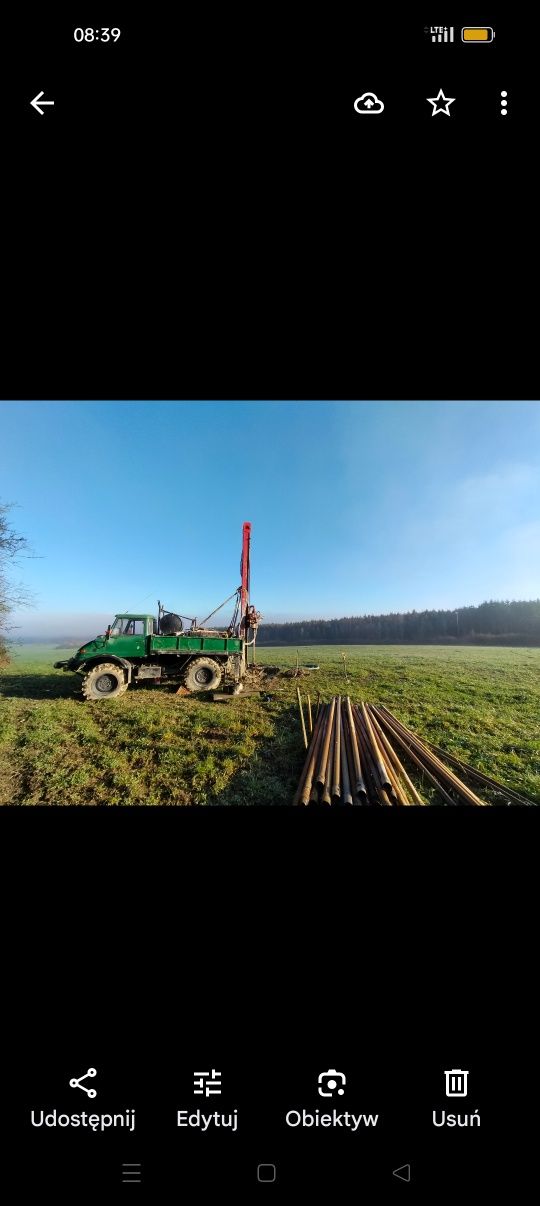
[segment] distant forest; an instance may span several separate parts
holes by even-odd
[[[372,615],[325,620],[309,620],[298,622],[261,624],[257,641],[261,645],[298,645],[384,643],[428,643],[540,645],[540,599],[532,601],[489,601],[476,606],[468,606],[452,610],[431,610]]]

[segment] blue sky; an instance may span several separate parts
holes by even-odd
[[[37,559],[21,561],[15,574],[35,595],[35,608],[17,615],[18,635],[92,631],[98,620],[125,609],[154,611],[157,597],[178,611],[201,618],[238,586],[242,521],[252,521],[252,600],[267,619],[322,617],[464,605],[490,598],[540,597],[540,402],[426,402],[94,402],[2,402],[1,406],[0,499],[17,504],[10,521],[31,543]]]

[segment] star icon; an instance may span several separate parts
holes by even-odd
[[[433,107],[432,116],[434,116],[438,113],[443,113],[450,116],[449,105],[454,102],[455,98],[446,98],[441,88],[436,98],[426,98]]]

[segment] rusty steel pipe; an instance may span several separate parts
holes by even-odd
[[[301,688],[297,687],[297,693],[300,716],[303,735],[305,747],[307,751],[308,746],[308,742],[306,728],[302,706],[300,689]]]
[[[337,699],[334,728],[334,746],[333,769],[332,792],[332,797],[341,797],[341,695]]]
[[[342,715],[343,726],[342,743],[345,753],[346,767],[348,783],[348,789],[347,796],[350,796],[350,802],[347,798],[343,801],[346,803],[356,804],[358,800],[354,799],[357,794],[354,787],[354,763],[352,753],[352,745],[350,739],[350,733],[347,710]],[[347,786],[344,776],[344,791]]]
[[[421,760],[418,755],[398,732],[394,732],[394,738],[403,749],[434,785],[438,792],[448,804],[455,806],[456,802],[442,786],[440,782],[426,765]]]
[[[379,774],[383,788],[391,794],[393,790],[393,786],[388,773],[388,769],[386,766],[377,742],[375,735],[366,707],[365,703],[361,703],[361,713],[370,743],[373,751],[373,755],[377,763]]]
[[[350,780],[347,759],[347,750],[345,736],[345,727],[343,719],[343,714],[340,717],[340,741],[341,763],[341,803],[351,805],[353,801],[350,786]]]
[[[368,735],[362,723],[362,719],[355,707],[353,713],[359,745],[364,762],[368,767],[376,799],[375,801],[371,800],[369,802],[377,802],[383,804],[387,804],[387,799],[384,793],[382,784],[376,761],[373,756],[373,752],[369,746]]]
[[[332,699],[327,716],[327,720],[325,736],[321,752],[321,757],[317,776],[317,780],[323,787],[326,779],[326,770],[330,746],[330,742],[332,734],[332,725],[335,706],[335,699]]]
[[[349,732],[354,763],[354,768],[355,780],[354,784],[356,794],[362,794],[367,798],[366,786],[363,777],[360,756],[350,699],[347,695],[346,703],[349,726]]]
[[[384,805],[388,804],[388,799],[383,789],[376,763],[368,743],[366,733],[355,715],[355,723],[357,727],[357,734],[362,755],[370,776],[373,787],[372,792],[368,792],[368,803],[378,803]]]
[[[439,772],[439,774],[456,792],[465,802],[479,806],[484,806],[485,802],[476,795],[448,768],[427,748],[419,738],[393,717],[391,722],[386,716],[386,724],[401,730],[403,738],[412,744],[419,755],[423,758],[426,765]]]
[[[362,778],[362,788],[360,789],[356,786],[355,779],[355,767],[353,755],[353,751],[352,734],[348,723],[345,729],[345,736],[347,748],[351,794],[353,795],[353,805],[363,805],[367,804],[367,791],[365,783]],[[356,742],[356,734],[354,738]]]
[[[409,802],[399,781],[396,774],[391,760],[385,758],[384,760],[388,775],[392,784],[392,792],[387,792],[391,797],[392,803],[396,805],[405,805]],[[385,752],[379,739],[378,740],[378,746],[384,757]]]
[[[325,781],[321,798],[323,804],[331,805],[332,801],[332,787],[333,767],[334,753],[333,730],[333,726],[335,722],[335,710],[332,715],[332,738],[329,749],[326,772]]]
[[[319,743],[310,798],[310,802],[319,802],[324,786],[324,778],[320,781],[321,765],[324,745],[325,745],[330,718],[331,709],[330,704],[326,705],[322,704],[319,715],[321,727],[321,735]]]
[[[379,746],[373,742],[373,731],[365,724],[363,728],[365,745],[369,752],[374,769],[380,803],[393,806],[400,802],[400,796],[396,791],[389,771],[380,755]],[[360,722],[365,718],[358,713]]]
[[[310,795],[317,759],[323,732],[323,725],[324,717],[322,711],[319,718],[316,723],[302,774],[293,802],[295,804],[301,803],[306,804],[308,799],[304,799],[307,789],[307,798]]]
[[[318,729],[314,730],[313,745],[313,750],[311,755],[308,759],[308,766],[305,779],[300,798],[301,803],[307,805],[310,799],[313,785],[316,763],[323,732],[323,727],[321,722]]]
[[[372,706],[368,705],[372,721],[383,745],[389,760],[393,763],[397,777],[403,784],[402,791],[405,796],[407,788],[413,798],[413,802],[419,805],[423,805],[426,803],[419,794],[411,781],[397,755],[393,749],[379,722]],[[406,799],[402,802],[409,804],[409,800]]]

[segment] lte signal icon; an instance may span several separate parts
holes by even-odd
[[[454,1069],[445,1071],[446,1085],[446,1097],[467,1097],[467,1085],[468,1071]]]
[[[426,27],[424,29],[425,34],[430,34],[432,43],[445,43],[454,41],[454,27],[436,26]]]

